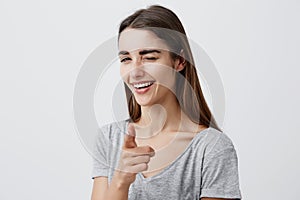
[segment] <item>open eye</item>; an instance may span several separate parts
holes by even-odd
[[[123,63],[127,61],[131,60],[131,58],[127,57],[123,58],[122,59],[121,57],[120,62]]]

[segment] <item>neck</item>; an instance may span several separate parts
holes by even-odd
[[[135,125],[136,131],[140,138],[146,138],[151,137],[160,133],[165,133],[176,132],[181,131],[182,127],[184,130],[183,124],[187,124],[187,118],[181,109],[176,97],[172,95],[171,97],[165,98],[161,101],[154,105],[148,106],[141,106],[141,117],[139,121]]]

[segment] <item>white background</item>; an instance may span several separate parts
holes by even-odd
[[[136,0],[128,1],[76,1],[0,0],[0,89],[1,93],[0,104],[0,200],[17,199],[31,200],[36,199],[50,200],[57,199],[89,199],[92,187],[91,170],[91,157],[82,145],[75,129],[72,106],[73,91],[77,75],[84,61],[93,50],[103,42],[116,35],[118,26],[121,20],[134,11],[156,2]],[[300,140],[299,106],[300,98],[298,86],[300,85],[299,72],[299,51],[300,39],[299,18],[300,2],[295,0],[279,1],[255,0],[249,1],[229,0],[186,1],[159,1],[160,4],[172,9],[182,21],[189,36],[201,46],[214,62],[222,78],[226,96],[226,114],[223,129],[233,141],[238,152],[241,188],[243,199],[270,199],[275,200],[300,198],[299,188],[300,160],[299,152]]]

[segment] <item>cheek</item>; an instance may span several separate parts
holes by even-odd
[[[122,66],[120,66],[120,75],[122,79],[124,82],[128,82],[129,71],[126,67]]]
[[[162,64],[158,65],[148,65],[145,69],[145,71],[155,79],[157,83],[166,87],[167,88],[172,89],[174,85],[175,80],[175,76],[176,72],[172,67]]]

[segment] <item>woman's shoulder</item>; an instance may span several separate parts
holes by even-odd
[[[127,130],[127,126],[129,122],[129,119],[125,119],[123,120],[115,121],[107,123],[106,123],[102,125],[98,128],[98,133],[107,138],[111,140],[114,138],[118,137],[122,137],[126,132]]]
[[[204,140],[205,146],[205,151],[207,156],[211,156],[223,151],[235,148],[232,139],[228,136],[227,132],[221,131],[216,129],[212,127],[206,128]]]

